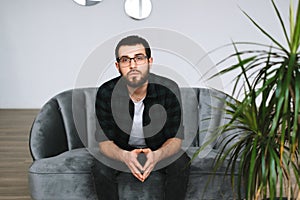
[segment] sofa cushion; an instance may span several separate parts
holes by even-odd
[[[90,173],[91,169],[91,166],[93,162],[93,156],[84,148],[79,148],[81,149],[76,149],[69,151],[67,151],[57,156],[36,160],[32,165],[29,170],[30,173],[49,174],[53,174],[53,173],[57,174],[82,173]]]
[[[211,149],[206,155],[205,157],[202,157],[201,153],[194,156],[192,161],[191,162],[191,171],[193,171],[193,173],[206,174],[213,174],[214,169],[213,168],[215,165],[215,160],[218,155],[218,150],[214,149]],[[217,174],[219,172],[223,175],[230,162],[229,158],[226,158],[223,163],[222,166],[221,164],[217,170]],[[196,154],[194,153],[200,149],[196,147],[192,147],[188,149],[188,150],[190,154]],[[238,170],[237,167],[236,170]]]
[[[80,200],[85,199],[96,200],[97,198],[94,189],[94,185],[93,178],[91,174],[91,167],[93,162],[93,158],[86,149],[82,148],[65,152],[59,155],[54,157],[37,160],[32,164],[29,170],[29,186],[31,190],[31,195],[33,199],[61,199]]]
[[[218,174],[214,177],[210,174],[204,173],[194,173],[194,171],[192,171],[190,175],[187,192],[186,195],[186,200],[212,200],[237,199],[238,189],[236,186],[234,190],[233,189],[231,182],[231,177],[230,175]],[[234,177],[236,184],[238,180],[238,179],[237,175]]]

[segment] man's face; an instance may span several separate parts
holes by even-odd
[[[151,58],[147,58],[144,46],[141,44],[135,44],[137,45],[129,46],[121,46],[119,49],[119,57],[120,61],[115,63],[118,70],[122,76],[126,79],[128,86],[135,88],[142,86],[143,84],[147,82],[149,73],[150,67],[153,61],[153,59]],[[131,59],[131,58],[135,58],[136,59]]]

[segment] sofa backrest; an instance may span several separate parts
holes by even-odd
[[[91,144],[95,140],[88,136],[96,131],[95,106],[96,88],[79,88],[65,91],[55,96],[44,105],[37,116],[32,126],[30,136],[30,148],[33,159],[38,159],[57,155],[65,151],[78,148],[91,146]]]
[[[36,159],[57,155],[68,150],[84,147],[95,147],[98,145],[95,139],[95,133],[101,130],[95,112],[95,101],[97,88],[80,88],[66,91],[59,94],[48,101],[42,108],[40,112],[37,116],[33,124],[30,137],[30,148],[33,158]],[[223,123],[224,119],[222,109],[224,105],[223,100],[227,97],[223,93],[215,90],[203,88],[180,88],[183,107],[183,121],[185,136],[182,147],[184,150],[193,147],[199,147],[212,136],[216,127]],[[210,148],[216,148],[217,141],[209,147]]]

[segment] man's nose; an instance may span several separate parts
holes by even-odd
[[[137,65],[134,59],[130,59],[130,66],[129,64],[130,68],[136,68],[137,66]]]

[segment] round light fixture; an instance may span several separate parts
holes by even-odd
[[[152,9],[152,5],[151,0],[126,0],[125,3],[125,10],[126,14],[134,19],[140,20],[143,19],[147,18],[150,14]]]

